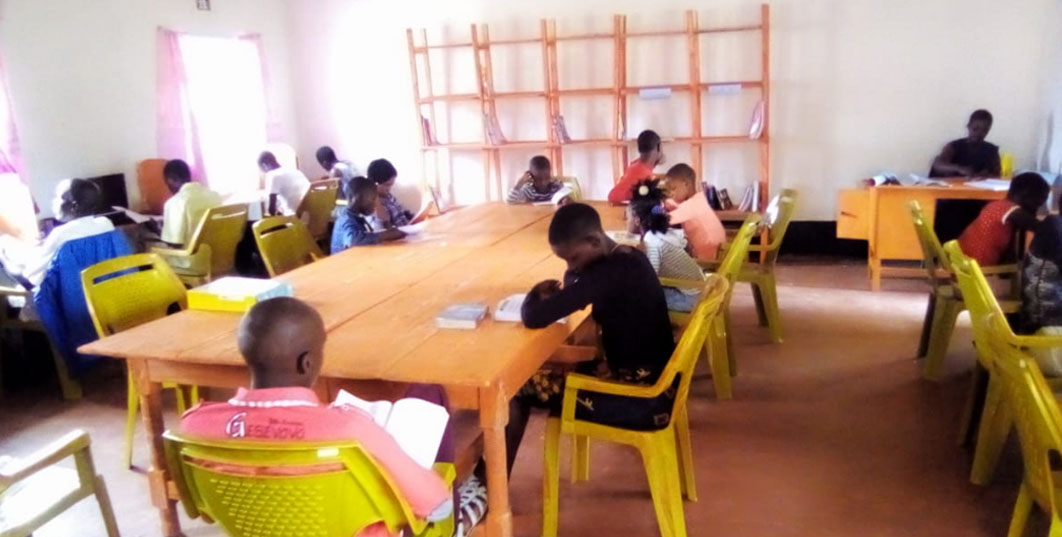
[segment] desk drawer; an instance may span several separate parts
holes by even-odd
[[[847,189],[838,191],[837,210],[837,238],[867,240],[869,239],[870,220],[870,191],[866,189]]]

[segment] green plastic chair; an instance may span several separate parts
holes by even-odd
[[[171,266],[186,286],[193,287],[207,283],[216,278],[235,272],[235,258],[237,245],[244,235],[248,214],[248,207],[244,203],[211,208],[205,212],[187,246],[181,249],[153,247],[152,252],[161,255]]]
[[[369,525],[383,522],[392,534],[408,526],[414,535],[426,537],[449,537],[453,531],[453,516],[435,524],[415,517],[407,502],[375,461],[355,443],[275,443],[241,440],[200,440],[168,431],[164,436],[167,464],[176,483],[182,505],[190,518],[203,517],[215,522],[231,537],[285,537],[302,535],[318,537],[352,537]],[[454,479],[453,465],[436,465],[436,469],[451,486]],[[284,472],[269,472],[282,467]]]
[[[87,306],[98,336],[103,338],[187,308],[186,291],[180,279],[161,257],[153,253],[127,256],[106,260],[82,271],[81,278]],[[127,380],[127,409],[125,439],[125,465],[132,469],[133,440],[140,400],[135,380],[129,372]],[[186,401],[193,405],[198,402],[198,390],[196,386],[187,387],[189,394],[185,397],[186,388],[174,383],[164,383],[163,388],[175,389],[178,415],[183,414],[188,405]]]
[[[252,231],[259,250],[270,277],[274,277],[315,261],[325,256],[302,221],[293,216],[275,216],[262,219],[252,226]]]

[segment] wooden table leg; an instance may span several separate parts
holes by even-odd
[[[128,360],[128,366],[137,383],[137,387],[141,400],[141,413],[146,432],[151,448],[151,465],[148,471],[149,486],[152,502],[159,511],[162,533],[166,537],[183,537],[176,508],[176,502],[168,496],[168,476],[162,435],[165,429],[161,405],[161,384],[150,380],[145,360]]]
[[[487,537],[513,537],[512,513],[509,498],[507,456],[505,428],[508,423],[508,401],[504,396],[504,390],[496,387],[481,390],[480,405],[480,419],[484,434],[484,451],[487,473],[486,477],[488,493],[488,512],[485,528]]]

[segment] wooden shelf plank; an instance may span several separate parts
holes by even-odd
[[[477,94],[450,94],[448,95],[436,95],[422,98],[417,101],[421,104],[430,104],[436,102],[470,101],[480,100],[480,96]]]
[[[570,88],[568,89],[560,89],[556,90],[556,94],[562,96],[594,95],[611,95],[615,93],[614,88]]]
[[[573,41],[584,40],[607,39],[614,39],[615,35],[612,33],[597,33],[593,34],[582,34],[562,36],[558,36],[554,39],[557,41]]]
[[[546,91],[513,91],[511,92],[497,92],[490,96],[494,98],[521,98],[544,97],[548,96]]]

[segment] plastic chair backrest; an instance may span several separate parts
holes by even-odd
[[[761,217],[757,214],[751,214],[747,218],[731,242],[715,273],[726,279],[732,290],[744,264],[747,260],[751,241],[757,232]]]
[[[275,216],[262,219],[251,227],[261,256],[270,276],[274,277],[324,257],[303,222],[294,216]]]
[[[764,263],[772,265],[776,262],[783,239],[795,212],[796,201],[798,196],[797,190],[792,189],[783,189],[769,204],[765,212],[764,223],[768,227],[769,244],[764,248],[765,256]]]
[[[187,304],[185,287],[167,263],[159,255],[150,253],[126,256],[107,260],[88,267],[81,274],[82,283],[89,311],[99,337],[105,337],[186,308]]]
[[[927,271],[931,285],[936,288],[943,284],[941,271],[948,273],[952,272],[951,264],[935,232],[929,225],[925,218],[923,210],[917,200],[910,200],[908,204],[913,224],[923,253],[924,267]]]
[[[165,182],[163,172],[167,159],[144,159],[137,164],[137,180],[141,199],[142,209],[146,214],[161,215],[166,201],[173,196]]]
[[[668,363],[656,384],[662,392],[672,385],[676,374],[681,375],[678,389],[675,400],[675,408],[682,408],[688,397],[695,366],[714,320],[721,312],[727,300],[731,286],[726,279],[716,274],[709,275],[696,307],[691,315],[691,321],[683,333]]]
[[[168,466],[172,469],[183,504],[190,517],[207,514],[229,535],[235,537],[268,537],[280,535],[301,535],[327,537],[351,537],[370,524],[384,522],[393,535],[408,523],[415,535],[421,533],[427,524],[414,516],[408,504],[386,474],[379,469],[373,459],[354,443],[269,443],[240,440],[198,440],[167,432],[164,436]]]
[[[339,186],[338,180],[331,179],[312,182],[309,189],[302,199],[296,212],[297,216],[305,223],[311,235],[318,241],[328,235],[329,227],[336,204]]]
[[[191,252],[196,253],[202,245],[209,245],[211,259],[210,264],[212,277],[228,274],[234,271],[236,250],[238,244],[243,237],[248,216],[248,208],[246,204],[236,204],[211,208],[206,211],[196,228],[189,243]]]
[[[957,241],[951,240],[943,246],[964,302],[965,306],[969,312],[973,326],[974,338],[978,348],[991,348],[985,326],[986,321],[990,316],[1002,320],[1008,331],[1010,327],[1006,323],[1004,314],[995,296],[987,279],[982,272],[977,262],[963,253]],[[977,352],[986,367],[990,364],[993,353],[989,352]]]
[[[1062,454],[1062,415],[1053,393],[1034,359],[1007,343],[1002,334],[990,328],[990,340],[997,355],[995,366],[998,381],[1003,382],[1005,396],[1012,413],[1022,452],[1025,481],[1037,503],[1046,510],[1053,511],[1056,505],[1051,459],[1053,453],[1056,461]],[[992,327],[998,327],[1000,323],[992,323]]]

